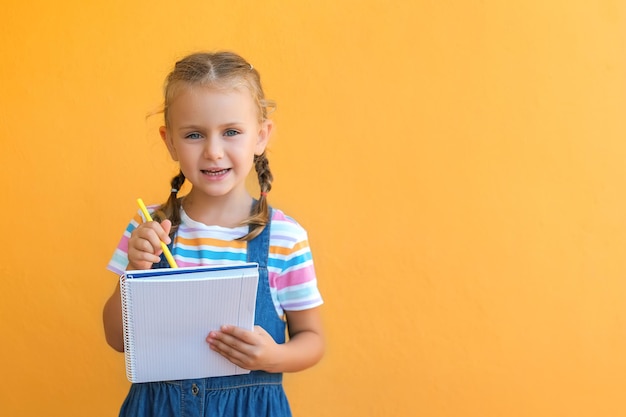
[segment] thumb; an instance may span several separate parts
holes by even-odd
[[[168,234],[168,238],[167,242],[169,242],[169,234],[171,230],[172,226],[172,222],[168,219],[164,220],[160,223],[160,224],[164,231],[167,236]]]

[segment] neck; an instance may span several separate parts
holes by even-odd
[[[240,226],[243,221],[249,217],[252,205],[253,199],[247,192],[243,195],[237,198],[227,197],[214,197],[203,195],[195,195],[192,190],[188,195],[183,198],[182,203],[184,210],[189,217],[194,220],[207,225],[213,225],[230,228]]]

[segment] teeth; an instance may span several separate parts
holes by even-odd
[[[217,176],[224,174],[228,171],[228,169],[225,169],[221,170],[213,170],[211,171],[207,170],[203,170],[203,174],[204,173],[208,175]]]

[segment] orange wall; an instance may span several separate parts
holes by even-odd
[[[260,68],[268,95],[279,102],[270,158],[276,178],[271,200],[309,228],[325,304],[329,352],[318,368],[286,377],[286,385],[296,416],[554,417],[626,415],[626,139],[626,8],[620,0],[434,1],[192,1],[33,2],[5,0],[0,29],[0,155],[3,222],[0,367],[0,415],[114,416],[127,389],[122,358],[106,346],[101,328],[100,311],[116,280],[104,267],[140,196],[151,203],[164,199],[174,169],[158,137],[159,117],[143,118],[159,104],[162,80],[176,58],[198,49],[234,49]]]

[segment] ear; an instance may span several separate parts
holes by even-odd
[[[273,128],[273,122],[270,120],[266,120],[262,122],[260,130],[258,136],[257,142],[255,146],[255,155],[261,155],[265,150],[269,141]]]
[[[171,156],[171,157],[174,161],[178,161],[177,153],[172,141],[171,137],[168,132],[166,126],[162,126],[159,128],[159,132],[161,136],[161,137],[165,144]]]

